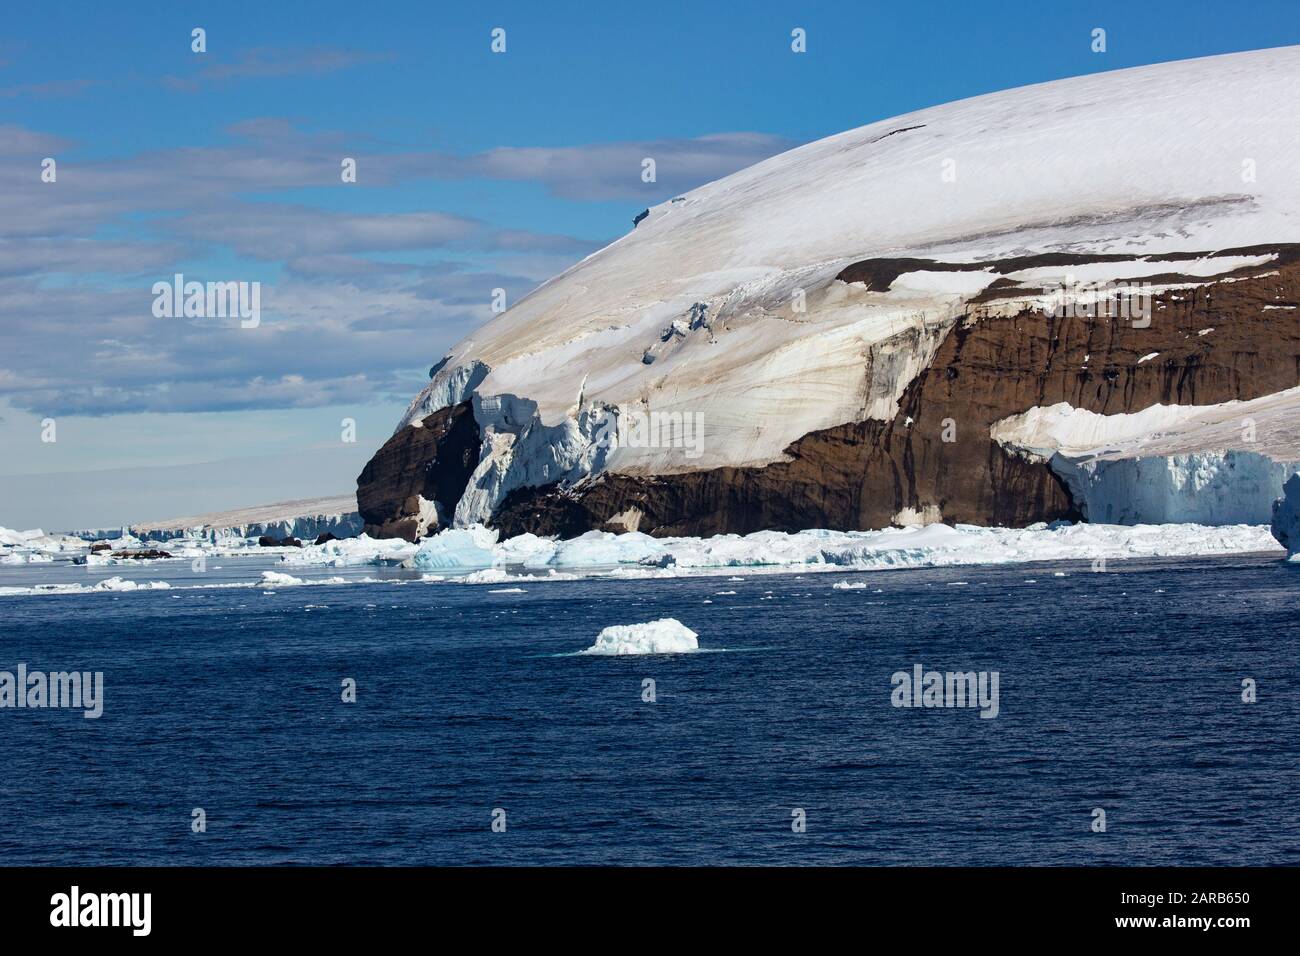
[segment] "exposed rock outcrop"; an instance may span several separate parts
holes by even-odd
[[[479,459],[480,438],[470,402],[466,401],[437,411],[420,422],[400,429],[380,449],[358,477],[357,507],[365,523],[365,533],[378,537],[399,537],[413,541],[439,528],[453,512]]]

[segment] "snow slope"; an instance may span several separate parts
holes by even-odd
[[[895,414],[902,390],[927,363],[960,304],[998,278],[997,273],[917,271],[879,290],[833,278],[847,265],[864,258],[913,256],[959,263],[1054,251],[1145,256],[1300,241],[1300,177],[1291,175],[1300,124],[1300,47],[1287,47],[1085,76],[946,104],[855,129],[782,154],[656,207],[628,234],[550,281],[452,349],[448,361],[413,402],[399,428],[473,396],[476,421],[486,429],[482,458],[454,517],[460,526],[483,520],[510,489],[604,470],[648,474],[778,461],[786,445],[812,430]],[[674,447],[618,448],[607,454],[592,451],[594,411],[610,406],[701,415],[705,437],[701,458]],[[916,330],[919,344],[862,378],[870,347],[906,330]],[[1087,264],[1088,282],[1152,272],[1129,262]],[[1208,278],[1242,264],[1227,257],[1178,270]],[[1017,277],[1042,284],[1065,276],[1049,267]]]

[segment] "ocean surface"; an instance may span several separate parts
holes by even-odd
[[[103,671],[104,715],[91,721],[75,710],[0,709],[0,862],[7,864],[1300,864],[1300,568],[1269,556],[1117,562],[1102,574],[1081,563],[617,581],[526,582],[492,586],[406,581],[317,586],[0,597],[0,669]],[[976,709],[907,709],[891,706],[892,673],[924,669],[999,672],[999,716],[983,720]],[[697,632],[703,653],[611,658],[578,655],[604,626],[675,617]],[[88,579],[84,567],[4,568],[1,583]],[[235,558],[208,572],[207,582],[275,566]],[[376,575],[376,570],[287,569],[307,578]],[[1242,703],[1242,679],[1257,681],[1258,703]],[[193,809],[205,811],[207,832],[192,833]],[[341,701],[345,678],[356,680],[356,703]],[[1095,807],[1106,810],[1106,832],[1093,832]],[[642,700],[645,679],[654,679],[655,701]],[[492,830],[495,810],[504,810],[505,832]],[[101,574],[160,579],[115,568]],[[791,829],[802,809],[807,831]]]

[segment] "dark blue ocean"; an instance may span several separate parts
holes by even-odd
[[[0,667],[104,672],[104,716],[92,721],[71,710],[0,710],[0,863],[17,864],[1300,864],[1300,569],[1268,556],[1116,563],[1103,575],[1076,564],[634,581],[523,582],[524,594],[446,583],[378,583],[295,588],[0,597]],[[890,706],[891,674],[921,664],[927,669],[1000,672],[1000,715],[982,720],[974,709],[903,709]],[[703,654],[610,658],[576,656],[604,626],[670,616],[698,631]],[[1257,681],[1258,703],[1241,702],[1243,677]],[[191,833],[192,809],[206,811],[207,833]],[[342,679],[356,680],[357,702],[341,702]],[[1091,831],[1096,807],[1107,811],[1107,832]],[[655,680],[657,701],[642,702],[643,678]],[[506,832],[492,832],[493,809],[505,809]],[[806,833],[791,831],[794,809],[806,812]],[[867,583],[866,589],[833,590],[839,580]]]

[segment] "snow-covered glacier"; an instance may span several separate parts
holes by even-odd
[[[358,484],[361,515],[372,533],[419,538],[448,526],[494,525],[506,536],[632,529],[663,536],[821,528],[858,529],[931,522],[1015,525],[1109,514],[1114,521],[1266,522],[1272,498],[1300,455],[1283,431],[1295,417],[1300,314],[1300,179],[1247,171],[1289,168],[1300,141],[1300,47],[1287,47],[1089,75],[932,107],[816,141],[652,207],[628,234],[549,281],[448,351]],[[1140,426],[1124,448],[1038,454],[1006,422],[1060,406]],[[1176,428],[1182,444],[1147,447],[1198,409],[1262,402],[1259,435],[1229,419]],[[608,423],[653,420],[697,423],[702,439],[688,446],[679,430],[650,429],[652,440],[609,439]]]

